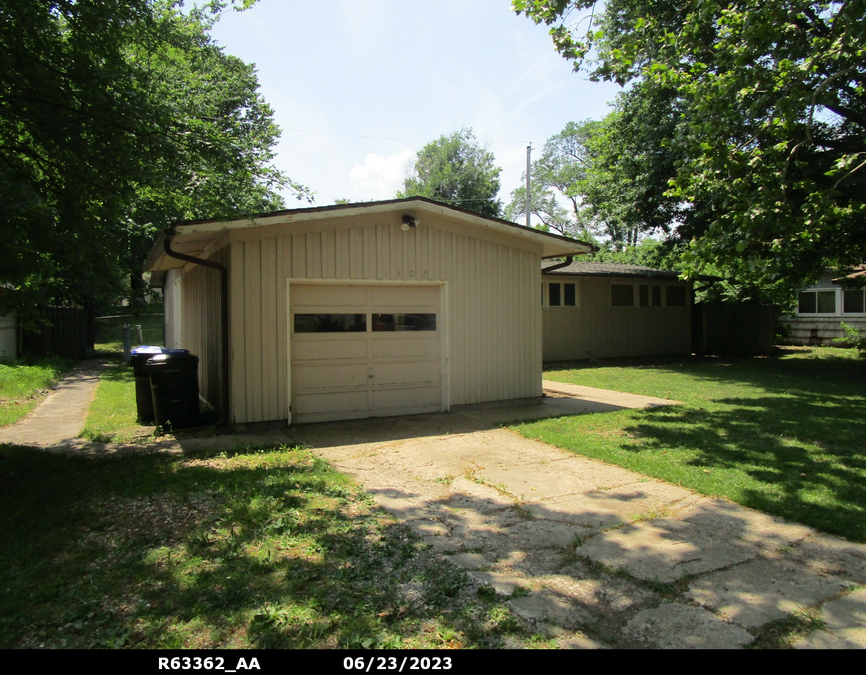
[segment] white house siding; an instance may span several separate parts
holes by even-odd
[[[835,275],[826,271],[817,282],[803,290],[803,293],[818,292],[834,294],[834,312],[799,313],[799,304],[793,308],[793,316],[781,316],[780,322],[788,327],[789,335],[781,342],[785,344],[800,345],[833,345],[834,341],[848,337],[842,323],[859,331],[862,336],[866,336],[866,312],[845,312],[844,297],[845,291],[863,293],[863,289],[847,289],[839,284],[833,284],[832,279]]]
[[[200,395],[218,410],[221,402],[221,327],[220,272],[214,269],[194,264],[187,264],[180,280],[180,306],[181,328],[173,327],[171,343],[166,340],[168,346],[187,349],[199,358],[198,372]],[[209,260],[226,266],[229,262],[229,251],[226,246],[211,255]],[[165,310],[167,316],[177,316],[176,305],[170,308],[167,303]],[[174,280],[169,277],[165,288],[175,289]],[[173,298],[176,303],[176,291]]]
[[[536,396],[541,395],[541,313],[537,291],[542,251],[535,244],[491,231],[468,235],[457,225],[429,216],[405,233],[400,227],[399,216],[382,214],[321,221],[314,224],[273,226],[269,228],[232,232],[230,291],[232,414],[235,424],[287,419],[290,393],[287,361],[290,337],[286,290],[288,280],[347,280],[404,283],[445,281],[445,304],[448,405],[453,405]]]
[[[181,331],[182,316],[181,311],[181,301],[182,269],[172,269],[167,272],[163,290],[164,307],[165,347],[172,348],[182,348]]]
[[[690,293],[686,293],[687,303],[685,307],[664,307],[665,286],[684,286],[682,283],[653,279],[606,277],[585,277],[552,274],[542,276],[547,299],[546,284],[552,282],[577,284],[577,307],[548,307],[546,299],[543,311],[543,361],[561,361],[599,358],[676,355],[691,353],[691,307],[688,303]],[[663,307],[613,307],[611,300],[611,284],[662,285]],[[540,304],[540,297],[535,301]]]

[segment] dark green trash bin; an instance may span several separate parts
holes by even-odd
[[[139,423],[144,424],[154,423],[154,413],[150,379],[146,367],[147,360],[160,353],[177,351],[187,353],[189,350],[171,350],[156,346],[141,346],[131,350],[131,363],[134,373],[137,415]]]
[[[199,394],[197,370],[199,361],[198,357],[188,353],[177,353],[181,350],[172,350],[171,352],[155,355],[146,362],[146,368],[150,378],[155,424],[159,426],[170,424],[172,430],[199,426]]]

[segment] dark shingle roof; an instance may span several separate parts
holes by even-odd
[[[578,276],[602,276],[676,280],[680,277],[678,272],[628,264],[612,263],[575,262],[555,270],[550,274]],[[556,261],[546,259],[542,264],[542,272],[545,273],[546,269],[561,264]],[[719,277],[700,275],[696,279],[703,281],[719,281]]]

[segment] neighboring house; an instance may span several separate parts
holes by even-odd
[[[167,345],[186,348],[200,357],[200,391],[234,426],[266,422],[309,422],[445,411],[454,405],[540,396],[542,376],[541,310],[537,294],[542,258],[590,253],[590,245],[420,198],[289,210],[230,221],[207,220],[179,223],[160,235],[144,267],[153,274],[151,284],[164,289]]]
[[[814,345],[831,344],[835,339],[845,338],[845,332],[841,325],[843,323],[859,330],[861,334],[866,335],[866,289],[862,286],[856,287],[866,274],[866,264],[845,277],[838,277],[831,272],[825,272],[818,281],[799,293],[797,305],[792,316],[781,317],[781,322],[789,327],[790,334],[785,343],[797,345]]]
[[[560,361],[596,358],[678,355],[692,353],[692,283],[679,280],[677,272],[623,264],[575,262],[565,265],[547,261],[543,265],[542,281],[543,361]],[[712,281],[715,277],[700,277]]]

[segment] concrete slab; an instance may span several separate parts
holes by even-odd
[[[630,483],[606,490],[596,489],[576,495],[558,497],[528,504],[524,507],[535,519],[568,522],[598,529],[611,529],[653,514],[675,513],[694,504],[700,497],[691,491],[659,481],[639,479]]]
[[[605,646],[595,641],[580,633],[558,637],[557,642],[560,649],[604,649]]]
[[[658,607],[641,611],[627,623],[624,633],[644,646],[662,649],[728,649],[741,648],[751,643],[754,639],[748,632],[737,626],[729,624],[704,609],[676,603],[668,603]]]
[[[712,530],[718,534],[754,545],[765,554],[773,554],[786,551],[796,544],[803,541],[815,531],[806,526],[788,522],[770,515],[721,499],[702,497],[678,513],[681,520],[701,528]]]
[[[687,575],[701,574],[750,560],[758,554],[758,548],[742,541],[731,540],[729,534],[706,529],[674,518],[661,518],[654,520],[627,526],[600,534],[589,539],[576,549],[577,555],[616,569],[625,570],[638,579],[666,582],[673,582]]]
[[[553,591],[559,595],[568,598],[595,613],[609,612],[613,614],[622,612],[639,605],[658,601],[657,595],[629,580],[617,578],[581,578],[582,574],[563,568],[560,574],[547,575],[536,579],[540,585]]]
[[[866,648],[866,589],[861,588],[841,598],[827,603],[822,608],[826,631],[860,648]]]
[[[629,408],[634,409],[673,405],[681,405],[681,402],[667,399],[626,393],[548,380],[543,380],[542,385],[544,391],[574,397],[586,402],[592,402],[609,405],[621,409]]]
[[[803,569],[792,562],[759,558],[733,568],[710,574],[692,583],[686,597],[718,613],[747,628],[757,627],[833,598],[848,587],[848,583],[838,578],[804,573]]]
[[[565,598],[551,591],[541,591],[510,599],[507,604],[520,616],[526,620],[538,623],[551,623],[555,625],[573,629],[582,627],[591,622],[592,618],[584,609]]]
[[[825,631],[816,631],[795,643],[792,648],[803,650],[803,649],[812,650],[816,649],[825,650],[837,650],[862,649],[862,646],[849,642]]]
[[[803,543],[792,550],[790,556],[792,560],[804,566],[812,572],[818,574],[833,574],[852,581],[861,585],[866,585],[866,546],[850,542],[834,537],[812,533]]]

